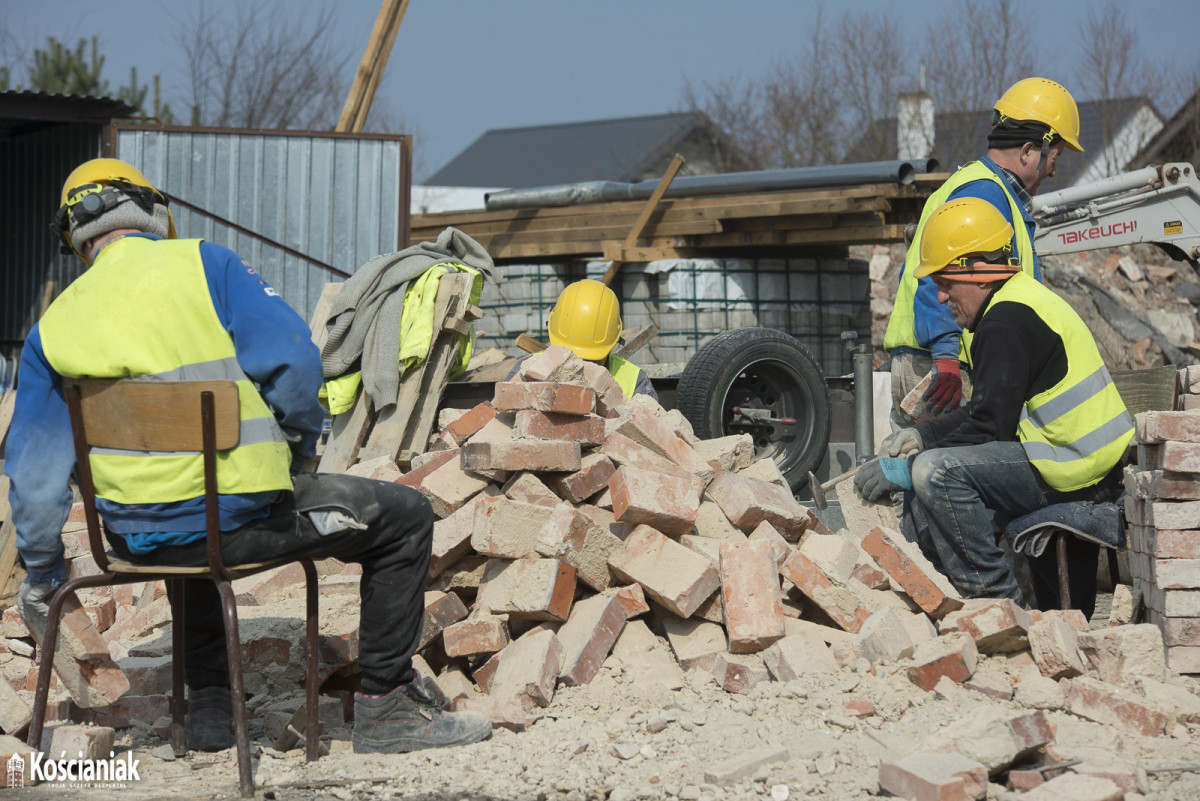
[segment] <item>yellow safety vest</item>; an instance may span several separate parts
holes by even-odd
[[[219,454],[218,489],[223,495],[291,489],[289,446],[274,416],[237,361],[234,343],[221,323],[211,298],[199,250],[201,240],[157,240],[128,236],[105,246],[94,263],[49,306],[39,325],[44,352],[51,366],[63,377],[132,378],[140,380],[232,380],[238,382],[240,421],[240,444]],[[201,453],[165,453],[93,448],[89,454],[97,496],[122,504],[173,503],[204,495],[203,461]]]
[[[1056,385],[1026,401],[1017,429],[1018,438],[1032,464],[1051,487],[1064,492],[1090,486],[1105,477],[1122,457],[1134,434],[1133,422],[1086,325],[1067,302],[1029,276],[1018,272],[993,296],[989,309],[1002,302],[1018,302],[1032,309],[1063,341],[1068,363],[1066,375]]]
[[[608,358],[607,366],[610,373],[621,388],[626,399],[631,399],[635,393],[637,381],[641,372],[640,368],[631,362],[610,354]]]
[[[914,276],[920,260],[920,242],[927,221],[934,211],[945,203],[950,194],[967,183],[987,179],[1000,185],[1009,201],[1014,226],[1017,254],[1023,271],[1032,277],[1034,273],[1034,250],[1027,228],[1023,222],[1023,210],[1013,197],[1002,179],[980,161],[974,161],[957,170],[926,202],[911,245],[908,249],[893,310],[885,333],[884,347],[888,350],[904,347],[922,350],[929,349],[918,342],[915,329],[915,297],[919,281]],[[960,355],[969,353],[970,332],[963,331]]]

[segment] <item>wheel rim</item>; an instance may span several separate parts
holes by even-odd
[[[772,458],[785,476],[801,459],[816,424],[813,400],[801,374],[785,362],[766,359],[750,363],[740,371],[728,388],[722,406],[722,427],[725,434],[750,434],[754,441],[755,459]],[[771,419],[795,418],[795,425],[745,421],[733,412],[733,408],[769,411]]]

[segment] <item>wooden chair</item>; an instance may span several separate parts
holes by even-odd
[[[36,748],[42,735],[61,610],[66,597],[76,589],[161,580],[169,581],[172,591],[172,709],[171,742],[177,756],[184,754],[184,650],[182,618],[184,580],[212,580],[217,586],[224,617],[240,788],[244,796],[254,795],[237,614],[232,580],[298,560],[306,575],[306,760],[318,759],[317,577],[313,561],[306,559],[226,566],[220,554],[217,478],[217,454],[238,444],[240,423],[237,385],[231,381],[157,381],[97,379],[64,379],[64,392],[70,413],[76,456],[76,477],[83,500],[91,552],[101,573],[67,580],[52,596],[41,654],[29,742]],[[207,567],[144,566],[116,558],[106,551],[87,454],[90,447],[148,451],[202,452],[204,468]]]

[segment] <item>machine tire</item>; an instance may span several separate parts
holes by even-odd
[[[698,438],[707,439],[748,432],[754,438],[755,458],[772,457],[794,491],[806,483],[808,473],[819,465],[827,449],[831,422],[829,390],[820,367],[808,348],[792,336],[774,329],[744,328],[723,332],[707,342],[685,366],[677,386],[675,407],[687,418]],[[769,409],[773,418],[796,418],[796,425],[789,426],[778,423],[751,423],[734,419],[733,408]]]

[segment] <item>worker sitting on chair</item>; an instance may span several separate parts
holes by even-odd
[[[54,227],[67,252],[74,252],[89,268],[56,299],[26,338],[6,463],[19,557],[29,574],[18,593],[18,609],[33,630],[45,624],[51,592],[67,578],[61,531],[73,502],[69,482],[76,463],[62,379],[86,377],[144,380],[228,379],[237,382],[242,419],[239,444],[219,455],[221,555],[228,566],[293,558],[333,558],[362,564],[358,661],[363,681],[355,699],[354,751],[389,753],[475,742],[491,735],[490,721],[478,714],[450,714],[411,664],[422,628],[424,590],[431,556],[433,512],[421,493],[398,484],[342,475],[297,472],[313,456],[324,416],[317,395],[323,367],[305,321],[234,251],[203,240],[178,240],[167,199],[127,162],[104,158],[85,162],[66,178]],[[119,487],[119,493],[98,493],[97,503],[109,543],[119,558],[150,565],[207,566],[202,469],[181,470],[174,454],[93,449],[89,459],[96,487]],[[185,735],[189,749],[213,751],[231,747],[231,700],[222,608],[213,581],[185,580],[183,587],[186,681],[189,688]]]
[[[1068,303],[1020,269],[1010,249],[1013,228],[991,204],[975,197],[948,202],[931,214],[922,236],[916,275],[935,280],[939,301],[947,306],[960,326],[973,334],[969,356],[975,389],[967,406],[894,433],[882,442],[880,459],[864,464],[854,479],[861,496],[875,502],[903,490],[902,530],[964,596],[1024,599],[994,533],[988,510],[1012,520],[1052,504],[1074,501],[1109,502],[1122,491],[1121,459],[1134,434],[1133,424],[1087,326]],[[1098,545],[1072,537],[1068,551],[1072,600],[1090,617],[1094,604]],[[1053,553],[1031,561],[1038,607],[1055,608],[1057,597]],[[910,440],[919,450],[913,455],[896,459]]]
[[[621,388],[627,400],[635,394],[645,395],[657,401],[658,396],[650,380],[642,370],[632,363],[611,353],[622,331],[618,299],[613,291],[599,280],[584,279],[565,287],[549,316],[548,333],[551,344],[568,348],[581,358],[605,366]],[[512,380],[521,369],[518,361],[507,378]]]
[[[963,400],[963,380],[960,369],[960,353],[969,350],[960,326],[939,301],[937,290],[930,278],[916,276],[922,230],[932,212],[946,202],[965,197],[979,197],[995,207],[1015,231],[1010,244],[1024,272],[1041,282],[1041,271],[1033,245],[1034,221],[1031,215],[1031,196],[1045,179],[1055,176],[1057,162],[1066,147],[1081,153],[1079,112],[1070,92],[1056,83],[1039,77],[1018,81],[996,102],[986,155],[960,168],[927,200],[903,266],[893,311],[888,323],[884,343],[891,356],[893,430],[914,424],[915,420],[900,407],[905,398],[930,371],[934,376],[924,396],[926,407],[934,415],[957,409]]]

